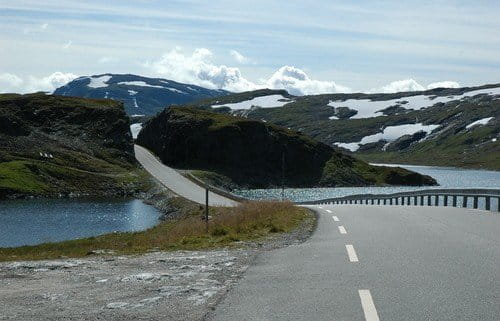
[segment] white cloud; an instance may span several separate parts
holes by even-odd
[[[0,93],[8,93],[17,92],[21,88],[23,84],[23,80],[19,77],[13,74],[7,73],[3,73],[1,74],[0,75]]]
[[[13,74],[7,73],[0,74],[0,93],[28,93],[42,91],[53,93],[52,92],[57,88],[64,85],[77,77],[77,76],[71,73],[54,72],[50,75],[42,77],[29,76],[25,79]]]
[[[304,71],[298,68],[291,66],[283,66],[276,71],[266,82],[266,87],[273,89],[284,89],[293,95],[305,95],[329,93],[348,92],[352,91],[347,87],[341,86],[332,81],[323,81],[310,79]]]
[[[245,63],[249,62],[249,59],[243,55],[239,52],[235,50],[231,50],[230,53],[231,56],[239,63]]]
[[[443,82],[438,82],[432,83],[427,86],[427,89],[442,88],[458,88],[460,87],[459,83],[452,81],[441,81]]]
[[[349,88],[339,85],[332,81],[322,81],[310,79],[306,73],[300,69],[290,66],[284,66],[279,69],[268,79],[255,83],[244,78],[238,68],[224,65],[216,65],[212,63],[213,53],[209,50],[205,48],[197,48],[190,56],[184,54],[180,48],[176,48],[162,56],[159,60],[145,63],[145,67],[157,74],[176,81],[191,83],[210,88],[225,89],[231,91],[238,92],[258,89],[262,88],[279,89],[285,89],[295,95],[344,92],[350,91]]]
[[[100,58],[99,57],[98,63],[103,64],[114,62],[115,62],[118,60],[114,57],[108,56],[104,56]]]
[[[162,56],[159,60],[151,62],[146,62],[145,66],[154,71],[154,72],[167,78],[182,82],[191,83],[210,88],[215,88],[224,89],[237,92],[251,90],[259,88],[257,85],[249,81],[242,76],[240,70],[234,67],[229,67],[225,65],[216,65],[211,62],[213,55],[211,51],[205,48],[201,48],[195,49],[191,56],[185,55],[180,48],[176,48]]]
[[[386,85],[379,89],[373,89],[368,92],[381,93],[391,93],[411,91],[420,91],[425,90],[425,88],[413,79],[404,79],[406,80],[402,80],[394,81]]]
[[[72,42],[70,39],[69,41],[65,43],[62,47],[64,50],[69,49],[71,47],[72,43]]]

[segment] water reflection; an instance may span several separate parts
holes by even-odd
[[[475,170],[444,167],[418,166],[399,165],[402,167],[416,172],[434,177],[441,186],[429,187],[409,187],[401,186],[379,187],[354,187],[320,188],[290,189],[285,189],[285,198],[294,201],[305,201],[339,197],[357,194],[364,194],[368,193],[377,194],[385,194],[434,188],[500,188],[500,171]],[[281,189],[256,189],[254,190],[242,190],[236,191],[236,194],[252,199],[281,199]]]
[[[94,236],[117,231],[137,231],[149,228],[157,224],[160,213],[153,207],[145,204],[139,200],[97,200],[37,199],[35,200],[12,200],[0,202],[0,247],[7,247],[36,244]]]

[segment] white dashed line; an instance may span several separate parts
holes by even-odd
[[[347,243],[346,248],[348,255],[350,263],[351,262],[357,262],[359,261],[357,255],[353,246],[354,245],[348,244]]]
[[[327,209],[326,212],[331,213],[332,213],[332,211]]]
[[[339,218],[336,216],[332,216],[332,217],[335,222],[339,222]]]
[[[338,226],[339,232],[342,234],[347,234],[347,232],[345,228],[343,227],[345,226]]]
[[[365,317],[366,321],[379,321],[378,313],[377,313],[371,294],[369,290],[359,290],[359,294],[361,301],[361,303]]]

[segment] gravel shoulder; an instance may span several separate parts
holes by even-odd
[[[300,243],[307,239],[314,230],[316,219],[311,216],[298,228],[291,233],[281,234],[256,242],[240,243],[238,248],[197,251],[155,252],[133,256],[113,256],[101,251],[82,259],[63,259],[46,261],[0,262],[0,320],[129,320],[203,320],[205,316],[240,278],[259,253]]]

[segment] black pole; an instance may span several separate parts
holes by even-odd
[[[284,201],[285,178],[285,153],[283,150],[282,155],[282,187],[281,196],[281,200]]]
[[[208,187],[206,187],[205,200],[205,215],[206,231],[208,234],[208,222],[209,204],[209,191]]]

